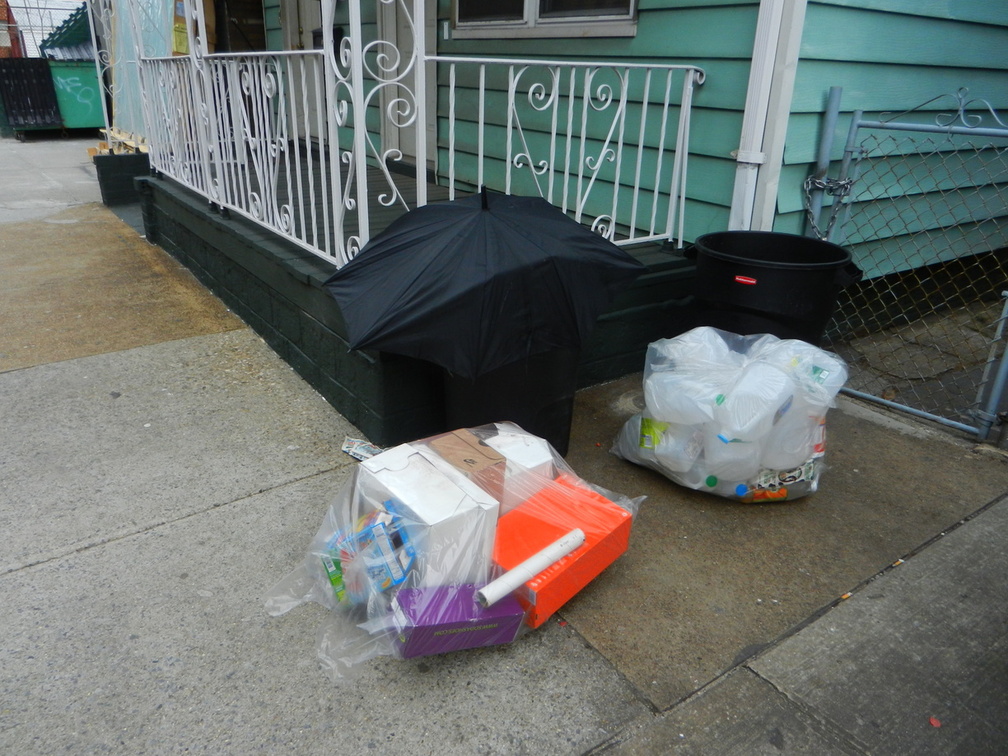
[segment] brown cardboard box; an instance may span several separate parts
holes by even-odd
[[[468,478],[498,501],[502,500],[506,465],[506,458],[489,446],[468,430],[462,429],[428,439],[426,443],[429,448],[454,467],[466,474]]]

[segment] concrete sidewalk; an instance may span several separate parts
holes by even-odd
[[[1008,463],[1001,452],[845,400],[829,417],[829,468],[816,495],[781,506],[740,505],[685,490],[607,453],[617,430],[641,402],[640,375],[580,392],[568,461],[584,478],[629,495],[648,497],[635,521],[630,550],[547,624],[509,646],[408,661],[383,658],[359,666],[357,677],[334,685],[318,667],[314,638],[325,612],[313,605],[270,619],[260,597],[300,560],[330,501],[352,471],[353,460],[338,450],[345,436],[359,434],[191,276],[102,205],[85,151],[96,139],[0,140],[9,187],[0,198],[0,522],[5,538],[0,560],[0,753],[161,753],[557,753],[997,753],[1008,740]]]

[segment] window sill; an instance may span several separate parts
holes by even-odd
[[[635,20],[622,20],[620,21],[587,21],[579,23],[541,23],[536,26],[481,25],[457,26],[451,30],[451,39],[500,39],[575,38],[600,38],[635,37],[637,25]]]

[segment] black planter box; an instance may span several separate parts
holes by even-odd
[[[103,202],[106,206],[111,206],[138,202],[140,198],[133,180],[139,176],[149,175],[149,159],[146,153],[129,153],[115,154],[96,154],[93,159],[96,167],[98,180]]]

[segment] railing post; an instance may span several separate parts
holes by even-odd
[[[830,167],[832,146],[840,111],[842,92],[842,87],[834,86],[830,88],[817,155],[816,169],[813,175],[819,182],[825,182]],[[809,198],[809,210],[806,219],[806,236],[815,237],[818,224],[824,201],[824,189],[816,185]]]
[[[857,109],[853,114],[841,163],[839,181],[855,180],[860,164],[855,167],[855,174],[853,177],[850,172],[851,164],[857,149],[856,139],[863,120],[863,110]],[[842,245],[842,241],[837,241],[838,225],[842,229],[846,222],[850,207],[849,203],[843,203],[843,196],[834,196],[830,211],[825,240]]]
[[[425,12],[425,0],[413,0],[413,53],[414,87],[416,122],[415,130],[416,138],[416,169],[417,177],[416,184],[417,208],[427,204],[427,131],[426,80],[428,59],[426,47]]]
[[[206,26],[202,3],[197,0],[183,0],[186,16],[186,30],[190,68],[189,77],[191,104],[197,110],[191,116],[194,120],[196,136],[200,143],[197,148],[201,165],[203,191],[207,197],[216,198],[217,193],[213,189],[213,175],[211,165],[211,136],[216,131],[209,126],[213,108],[208,96],[211,91],[203,58],[207,52],[206,41]],[[198,27],[200,34],[196,33]]]
[[[97,77],[100,93],[100,100],[106,132],[106,137],[113,142],[112,122],[108,110],[106,98],[106,79],[102,64],[103,58],[107,67],[111,67],[111,54],[108,49],[107,40],[104,49],[98,45],[98,26],[100,22],[103,30],[107,30],[111,26],[105,22],[110,16],[108,9],[109,0],[87,0],[87,8],[90,25],[91,40],[95,55],[95,62]]]
[[[693,91],[695,84],[702,84],[704,77],[702,70],[690,69],[685,72],[682,92],[672,180],[671,182],[666,234],[668,240],[676,239],[677,247],[682,249],[684,224],[688,150]]]
[[[349,56],[353,134],[353,158],[354,162],[360,244],[362,248],[370,238],[370,225],[367,177],[366,124],[363,53],[364,49],[360,0],[349,0]]]
[[[152,136],[154,132],[152,116],[150,112],[150,103],[152,99],[146,90],[148,75],[144,46],[143,29],[137,17],[139,3],[126,0],[107,0],[107,5],[110,9],[110,16],[116,14],[121,5],[126,5],[129,22],[129,26],[132,36],[137,67],[138,91],[141,101],[141,117],[143,122],[144,136],[148,142],[148,152],[151,169],[160,169],[158,150],[160,146],[153,143]],[[114,107],[119,107],[114,97],[113,103]]]
[[[337,248],[341,262],[348,262],[351,256],[348,246],[345,231],[346,206],[343,194],[342,172],[339,145],[339,133],[338,106],[336,100],[338,81],[336,65],[340,52],[335,49],[332,31],[335,18],[335,0],[322,0],[323,60],[324,96],[322,100],[325,111],[325,120],[330,189],[330,203],[333,209],[333,219]],[[347,41],[343,40],[340,45],[347,45]],[[326,224],[326,236],[328,236],[328,224]]]

